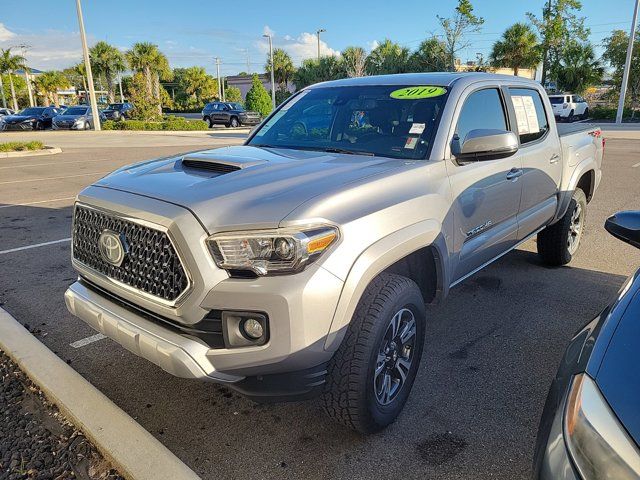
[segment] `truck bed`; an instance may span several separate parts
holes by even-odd
[[[590,131],[599,128],[597,125],[589,123],[572,123],[566,124],[556,123],[559,136],[562,137],[570,135],[577,133]]]

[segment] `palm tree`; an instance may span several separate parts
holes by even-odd
[[[287,52],[279,48],[273,49],[274,80],[279,84],[281,89],[286,90],[288,82],[292,79],[295,69],[291,58]],[[271,62],[270,55],[267,53],[267,61],[265,65],[265,71],[270,74],[271,71]]]
[[[133,45],[132,49],[127,51],[125,55],[130,67],[135,71],[141,73],[145,80],[147,95],[155,99],[157,103],[158,114],[162,114],[162,108],[160,94],[160,79],[165,80],[171,79],[173,74],[169,66],[167,57],[158,49],[157,45],[147,42],[141,42]]]
[[[217,93],[217,81],[210,75],[208,75],[203,67],[194,66],[183,69],[181,68],[179,81],[180,85],[184,90],[184,92],[191,96],[195,101],[195,105],[200,105],[204,98],[208,99],[218,94]]]
[[[43,97],[45,102],[45,106],[49,106],[52,100],[57,108],[59,104],[58,90],[70,87],[69,79],[60,71],[47,71],[37,76],[34,81],[37,93]]]
[[[585,43],[571,42],[562,52],[557,70],[557,80],[558,86],[561,90],[582,94],[589,87],[596,84],[601,81],[604,69],[600,61],[596,58],[593,46],[589,43]]]
[[[372,50],[367,59],[367,73],[375,75],[380,74],[387,74],[404,73],[409,70],[409,49],[387,39]]]
[[[365,50],[361,47],[355,47],[351,46],[344,49],[341,55],[345,70],[348,77],[361,77],[366,75],[366,65],[367,55]]]
[[[14,111],[18,110],[18,106],[14,84],[13,79],[13,75],[17,69],[26,69],[26,58],[20,55],[13,55],[11,52],[11,47],[6,49],[0,49],[0,74],[8,74],[9,78]]]
[[[97,74],[103,75],[106,81],[109,101],[112,104],[115,100],[115,87],[114,80],[117,75],[126,69],[125,59],[123,54],[115,47],[101,40],[90,49],[90,60],[92,67]]]
[[[520,68],[533,68],[538,65],[541,59],[541,50],[535,33],[529,25],[522,23],[516,23],[505,30],[500,40],[494,43],[490,57],[493,66],[511,68],[517,77]]]
[[[410,57],[411,70],[417,72],[429,72],[446,71],[449,67],[450,60],[446,44],[442,41],[435,37],[431,37],[422,41],[416,51]]]

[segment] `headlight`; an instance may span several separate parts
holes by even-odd
[[[220,268],[230,271],[236,270],[251,271],[258,275],[282,274],[299,272],[309,264],[318,259],[323,252],[338,238],[338,230],[333,227],[324,226],[305,229],[283,229],[217,234],[210,237],[207,241],[209,248],[216,263]]]
[[[638,479],[640,475],[640,452],[612,411],[593,380],[584,373],[573,378],[568,398],[564,421],[564,433],[569,452],[582,477],[586,479],[609,479],[625,480]]]

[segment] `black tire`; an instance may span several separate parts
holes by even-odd
[[[212,128],[214,124],[213,123],[211,118],[207,116],[206,115],[203,119],[204,121],[208,123],[208,128]]]
[[[567,121],[570,123],[574,121],[574,110],[571,110],[567,118]]]
[[[583,114],[583,119],[588,119],[589,117],[589,110],[590,109],[586,108]]]
[[[93,126],[89,121],[85,121],[84,128],[84,130],[89,130],[93,128]]]
[[[365,434],[376,432],[393,423],[402,410],[411,390],[420,363],[425,335],[426,319],[424,300],[416,283],[403,276],[383,273],[374,279],[368,286],[359,302],[341,345],[330,362],[323,397],[324,409],[330,417],[342,424]],[[409,361],[409,369],[404,371],[405,377],[404,382],[399,383],[394,397],[385,397],[389,403],[381,402],[378,395],[379,377],[383,374],[382,389],[386,383],[387,372],[396,372],[386,363],[395,361],[397,370],[399,360]],[[403,331],[399,325],[396,332],[407,334],[409,322],[403,319],[414,319],[415,333],[411,337],[413,342],[407,354],[407,343],[393,344],[393,353],[389,353],[387,338],[392,329],[392,321],[399,316],[406,323]],[[382,365],[381,373],[376,374],[376,369]]]
[[[565,214],[559,221],[552,225],[547,227],[538,234],[537,239],[537,250],[544,263],[551,266],[559,266],[564,265],[570,262],[577,251],[584,232],[586,213],[587,201],[585,193],[579,187],[574,193]],[[578,212],[579,220],[579,231],[575,233],[575,213]],[[570,235],[574,238],[575,245],[571,243]]]
[[[230,121],[229,126],[233,128],[236,128],[241,125],[240,124],[238,118],[236,117],[231,117]]]
[[[42,122],[40,121],[36,121],[35,126],[34,124],[33,130],[44,130],[44,126]]]
[[[122,116],[120,112],[116,110],[115,110],[112,115],[112,119],[115,121],[118,121],[122,119]]]

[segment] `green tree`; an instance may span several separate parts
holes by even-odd
[[[59,101],[58,90],[64,89],[69,87],[70,83],[67,77],[60,71],[48,71],[40,74],[35,78],[34,83],[37,95],[39,95],[43,97],[45,105],[48,106],[52,103],[57,107],[59,106]]]
[[[529,25],[522,23],[516,23],[505,30],[500,40],[494,43],[490,57],[492,65],[498,67],[504,67],[513,69],[514,75],[518,75],[519,69],[524,68],[534,68],[539,64],[541,57],[541,52],[536,35]]]
[[[556,71],[558,87],[560,90],[582,94],[589,87],[595,85],[601,81],[604,70],[600,61],[596,58],[593,47],[590,43],[584,43],[572,42],[564,47]]]
[[[63,69],[62,72],[67,78],[72,87],[78,91],[82,90],[85,91],[87,90],[86,81],[86,70],[83,61],[73,66]]]
[[[127,93],[128,99],[135,105],[131,115],[132,119],[150,121],[162,119],[159,110],[160,100],[155,98],[153,95],[149,95],[148,90],[149,86],[146,78],[143,73],[135,72],[132,77],[128,78],[125,84],[127,89]]]
[[[367,73],[373,75],[404,73],[409,71],[409,49],[389,40],[391,39],[386,39],[373,49],[367,58],[366,65],[366,69]]]
[[[629,36],[625,31],[619,30],[614,30],[609,37],[604,40],[603,44],[605,49],[602,58],[613,69],[612,78],[612,82],[615,89],[613,94],[619,94],[620,90],[626,57],[626,53],[629,40]],[[640,108],[640,27],[637,28],[628,80],[626,100],[626,104],[634,110]]]
[[[351,46],[344,49],[341,54],[341,58],[345,72],[348,77],[361,77],[366,75],[366,63],[368,55],[362,47]]]
[[[231,102],[242,103],[243,101],[241,92],[239,88],[233,86],[229,86],[225,88],[225,97],[226,101]]]
[[[270,95],[264,87],[257,74],[252,75],[252,85],[249,91],[247,92],[245,100],[245,106],[248,110],[255,111],[261,114],[263,117],[268,115],[272,110],[272,101]]]
[[[277,47],[273,52],[274,80],[283,89],[287,89],[287,84],[292,78],[295,72],[295,68],[291,58],[287,52]],[[267,61],[265,65],[265,71],[270,74],[271,71],[271,59],[269,54],[267,54]]]
[[[293,82],[298,89],[320,82],[344,78],[348,75],[345,72],[343,62],[334,56],[322,56],[319,60],[315,58],[303,60],[302,64],[297,70],[293,78]]]
[[[14,110],[18,110],[18,105],[14,83],[14,75],[16,70],[27,68],[26,59],[20,55],[15,55],[11,53],[11,48],[0,49],[0,74],[7,74],[9,79],[10,87]]]
[[[17,75],[13,77],[14,90],[18,105],[21,106],[25,106],[29,104],[28,89],[27,91],[26,79],[21,75]],[[11,84],[9,80],[9,74],[0,75],[2,88],[0,90],[0,94],[3,98],[11,100],[12,96],[11,88]]]
[[[142,74],[145,83],[144,86],[147,95],[154,98],[157,105],[158,115],[161,115],[162,111],[161,95],[160,90],[161,89],[160,80],[170,80],[173,76],[166,56],[158,49],[157,45],[147,42],[133,44],[131,50],[127,51],[125,55],[128,63],[132,70]]]
[[[115,80],[118,75],[126,69],[125,58],[121,51],[104,41],[99,41],[89,51],[92,68],[98,75],[103,75],[106,82],[109,102],[112,103],[115,101]]]
[[[448,18],[437,16],[439,22],[444,33],[445,39],[446,51],[448,58],[448,66],[451,71],[455,71],[455,62],[457,53],[461,50],[469,46],[470,42],[465,39],[466,34],[479,32],[484,23],[484,19],[475,15],[473,6],[469,0],[458,0],[458,4],[452,17]]]
[[[194,66],[184,69],[182,76],[181,74],[179,85],[184,89],[184,91],[194,99],[196,104],[199,105],[217,96],[218,86],[217,80],[207,73],[203,67]]]
[[[411,71],[418,72],[431,72],[446,71],[449,67],[449,58],[447,51],[446,44],[442,41],[435,37],[431,37],[422,41],[416,51],[410,57],[409,61]]]
[[[550,4],[545,1],[541,18],[536,17],[531,11],[526,14],[538,31],[541,41],[543,64],[542,82],[544,86],[549,79],[555,80],[564,48],[574,41],[586,41],[589,31],[584,25],[584,17],[579,17],[575,14],[583,7],[579,0],[551,0]]]

